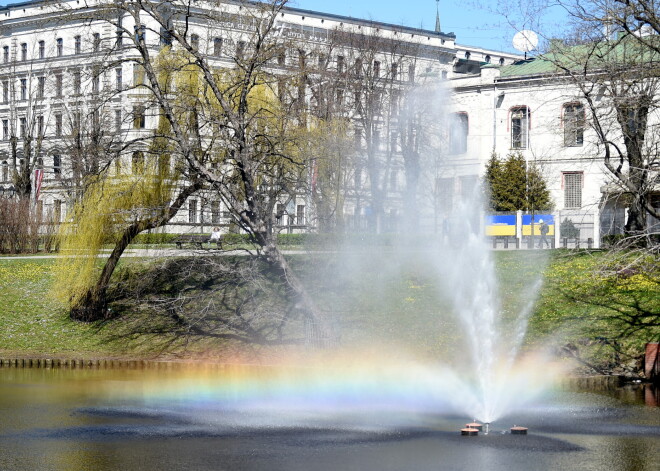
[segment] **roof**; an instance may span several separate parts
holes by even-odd
[[[505,78],[523,76],[533,76],[563,73],[565,69],[574,70],[583,70],[586,64],[588,70],[594,71],[610,67],[614,64],[618,64],[622,69],[631,68],[655,62],[660,62],[660,54],[649,47],[646,42],[639,41],[635,36],[622,34],[615,39],[600,42],[570,46],[555,43],[553,50],[547,53],[508,65],[500,67],[500,78]],[[660,42],[660,37],[645,37],[645,41]]]
[[[441,37],[449,39],[456,39],[455,33],[446,33],[401,25],[357,18],[346,16],[296,8],[285,6],[284,11],[286,12],[348,22],[358,24],[380,27],[423,35]],[[4,5],[0,5],[0,11],[19,8],[37,4],[49,0],[25,0]],[[260,3],[255,0],[247,0],[253,3]],[[236,0],[227,0],[227,3],[232,3]]]

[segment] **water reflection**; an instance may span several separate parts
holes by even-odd
[[[255,470],[369,470],[434,469],[545,470],[564,469],[630,471],[653,470],[660,460],[660,409],[643,406],[650,389],[642,386],[595,392],[560,392],[527,410],[494,424],[489,436],[461,437],[457,431],[469,418],[447,413],[425,413],[387,403],[387,410],[359,407],[341,410],[325,402],[315,402],[312,410],[299,403],[287,409],[262,407],[255,409],[242,407],[262,382],[260,375],[279,377],[281,372],[245,367],[172,371],[136,370],[0,369],[0,470],[189,470],[234,469]],[[516,436],[504,433],[514,423],[531,427],[529,436]],[[295,398],[296,389],[284,391]]]

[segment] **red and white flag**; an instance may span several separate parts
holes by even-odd
[[[35,201],[39,199],[40,192],[44,173],[43,169],[35,169],[35,179],[34,177],[35,185]]]

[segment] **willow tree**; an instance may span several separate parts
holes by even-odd
[[[230,214],[234,224],[250,236],[256,247],[256,256],[267,263],[280,279],[292,299],[313,320],[323,334],[330,332],[323,315],[277,246],[277,207],[289,201],[305,190],[309,167],[298,140],[305,136],[303,114],[291,114],[278,100],[276,87],[278,79],[268,68],[285,43],[275,28],[276,17],[286,4],[286,0],[274,0],[265,3],[246,2],[242,5],[208,0],[200,10],[190,1],[151,2],[145,1],[100,3],[94,11],[94,17],[104,20],[122,35],[135,53],[130,60],[145,73],[144,92],[168,126],[167,140],[177,167],[186,169],[185,181],[191,182],[155,216],[134,220],[118,240],[126,240],[139,231],[164,221],[198,188],[213,192]],[[240,33],[230,41],[235,47],[220,60],[217,54],[208,54],[198,36],[191,31],[191,25],[204,26],[211,32],[228,21],[236,23]],[[181,59],[172,70],[173,76],[182,75],[190,79],[190,86],[171,87],[172,81],[163,76],[159,60],[165,53]],[[81,300],[84,307],[80,312],[98,313],[103,306],[93,299],[83,296]],[[122,250],[119,244],[115,250],[120,256]]]
[[[61,249],[67,256],[58,261],[54,292],[69,304],[71,318],[83,321],[93,321],[107,318],[110,314],[107,308],[107,291],[111,277],[121,257],[128,246],[139,233],[166,225],[177,213],[190,196],[203,188],[203,182],[188,172],[184,165],[171,166],[171,159],[177,149],[171,143],[171,123],[160,116],[157,128],[147,135],[124,143],[125,153],[131,156],[131,172],[123,171],[119,155],[115,174],[107,167],[97,175],[88,179],[83,197],[76,205],[69,221],[61,226],[60,233]],[[195,74],[186,68],[185,58],[164,49],[154,62],[158,83],[167,88],[174,86],[181,91],[175,100],[183,107],[191,107],[190,94],[184,92],[196,87]],[[179,116],[177,123],[191,136],[199,136],[198,124],[188,116]],[[100,250],[107,244],[112,245],[112,252],[99,267]]]

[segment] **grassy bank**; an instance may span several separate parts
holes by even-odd
[[[502,301],[503,323],[511,322],[528,303],[535,303],[525,342],[528,346],[550,342],[583,363],[610,371],[622,365],[632,371],[645,342],[659,340],[658,315],[660,311],[659,278],[652,265],[648,272],[638,271],[624,272],[605,263],[607,253],[555,253],[547,260],[548,252],[495,252],[495,265]],[[160,293],[140,291],[134,301],[117,305],[123,316],[105,323],[82,324],[69,321],[65,308],[49,297],[54,259],[15,260],[3,257],[0,267],[0,353],[7,355],[73,357],[77,356],[146,357],[181,355],[220,355],[241,342],[211,335],[187,335],[191,330],[178,319],[154,315],[147,302],[158,294],[159,300],[185,289],[187,300],[201,294],[200,300],[189,303],[188,309],[204,310],[213,291],[199,290],[189,278],[178,285],[169,283],[160,287]],[[444,272],[430,269],[424,257],[407,257],[404,263],[392,263],[391,256],[377,259],[368,255],[363,258],[355,257],[350,260],[330,260],[322,255],[293,257],[292,262],[307,281],[319,304],[333,321],[344,345],[370,343],[403,347],[430,358],[450,356],[462,350],[458,324],[446,296],[437,286]],[[123,278],[128,280],[138,272],[140,278],[154,272],[152,260],[133,259],[124,262]],[[285,339],[295,341],[304,338],[305,324],[293,314],[283,325]],[[248,305],[269,315],[276,310],[287,310],[275,297]],[[537,299],[533,286],[537,278],[545,279]]]

